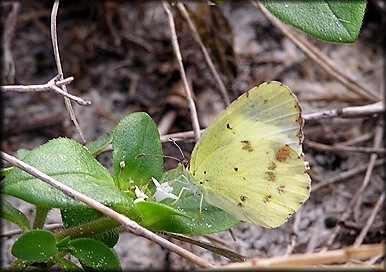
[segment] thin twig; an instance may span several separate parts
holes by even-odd
[[[324,182],[318,183],[312,186],[311,191],[312,192],[314,192],[318,190],[323,187],[342,181],[354,176],[358,175],[360,173],[365,172],[368,167],[368,165],[361,165],[356,168],[354,168],[344,172],[338,173],[331,178]],[[384,159],[379,159],[374,163],[374,167],[377,167],[385,164],[386,160]]]
[[[304,143],[305,145],[315,149],[337,153],[345,152],[356,153],[372,153],[380,155],[382,155],[386,154],[386,149],[381,147],[377,148],[365,147],[347,146],[340,144],[339,144],[332,146],[319,143],[307,140],[305,140]]]
[[[115,211],[108,207],[60,182],[28,164],[0,150],[0,154],[2,158],[10,163],[53,187],[59,190],[69,197],[77,201],[84,203],[94,209],[104,214],[108,217],[122,224],[126,230],[140,236],[144,237],[185,258],[204,268],[213,267],[213,265],[188,251],[174,244],[167,240],[144,228],[127,217]]]
[[[358,189],[353,198],[356,198],[357,200],[355,203],[354,209],[353,214],[354,212],[354,218],[357,222],[359,220],[360,206],[362,205],[362,201],[364,194],[364,192],[366,188],[370,181],[370,178],[372,174],[376,160],[378,156],[376,153],[374,153],[370,155],[370,159],[368,165],[361,187]],[[379,148],[382,144],[383,137],[384,133],[383,124],[383,119],[380,119],[375,129],[375,134],[373,147],[376,149]]]
[[[4,23],[2,37],[2,47],[3,53],[2,58],[3,56],[2,62],[3,68],[1,72],[2,74],[1,76],[2,80],[6,80],[7,83],[12,84],[14,83],[15,75],[15,65],[13,57],[11,50],[11,42],[15,35],[17,25],[17,21],[20,9],[20,3],[16,2],[11,4],[12,5],[12,9],[9,14],[8,14]]]
[[[190,110],[191,116],[192,125],[196,141],[200,138],[200,130],[197,113],[195,104],[192,96],[192,92],[190,89],[182,61],[181,53],[179,47],[175,26],[172,13],[167,2],[162,1],[162,5],[168,17],[169,24],[170,28],[172,43],[174,52],[176,56],[179,67],[180,73],[185,90],[187,98],[188,105]]]
[[[85,106],[90,105],[92,101],[88,101],[76,96],[69,93],[63,91],[60,87],[64,85],[66,85],[73,81],[75,79],[72,77],[66,77],[68,78],[62,80],[58,80],[59,76],[55,76],[55,77],[51,79],[51,80],[44,84],[26,85],[10,85],[2,86],[1,85],[0,90],[4,92],[39,92],[53,90],[58,93],[74,101],[80,105]]]
[[[55,0],[52,10],[51,17],[51,36],[54,54],[56,64],[58,72],[59,80],[63,80],[63,73],[59,52],[57,37],[57,29],[56,20],[58,9],[59,4],[59,0]],[[71,101],[66,97],[64,97],[66,107],[70,114],[70,117],[74,124],[83,142],[86,142],[82,131],[77,120],[71,104]],[[67,85],[62,85],[61,88],[64,92],[68,93],[66,86]]]
[[[369,230],[373,223],[378,212],[381,207],[382,204],[384,204],[385,196],[385,192],[383,192],[377,201],[372,212],[367,221],[365,226],[362,229],[360,233],[356,239],[353,245],[353,247],[359,247],[362,243]]]
[[[230,103],[230,100],[224,84],[212,61],[208,52],[200,36],[197,31],[197,30],[190,17],[190,16],[185,7],[183,3],[177,3],[177,8],[180,12],[180,13],[187,22],[189,27],[191,30],[194,38],[199,45],[203,53],[205,59],[220,89],[220,92],[223,98],[226,105],[227,107]]]
[[[385,113],[385,107],[383,103],[384,102],[378,102],[373,104],[361,106],[346,107],[346,108],[328,110],[320,112],[305,114],[304,113],[303,117],[306,121],[311,120],[316,120],[329,118],[336,117],[347,118],[360,117],[383,113]]]
[[[343,222],[348,219],[352,212],[354,214],[354,219],[358,222],[359,214],[359,205],[362,204],[363,193],[368,184],[373,170],[376,164],[376,160],[377,156],[376,154],[370,154],[370,162],[366,166],[366,173],[361,186],[355,193],[352,197],[346,208],[345,213],[344,211],[339,220]],[[375,148],[379,147],[382,141],[383,129],[382,123],[383,125],[383,120],[379,120],[376,131],[374,142],[374,146]],[[338,224],[334,229],[327,242],[325,247],[321,250],[327,250],[328,247],[332,245],[333,242],[342,228],[342,226]]]
[[[260,1],[256,2],[251,0],[251,3],[254,7],[262,12],[271,23],[275,26],[288,38],[294,43],[310,58],[318,64],[328,73],[339,81],[345,86],[352,91],[364,98],[370,101],[375,102],[381,101],[382,99],[381,95],[372,92],[368,90],[363,86],[362,86],[349,75],[343,71],[343,70],[336,66],[334,62],[317,48],[288,26],[279,20],[268,11]]]

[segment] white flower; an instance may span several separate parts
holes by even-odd
[[[153,177],[152,176],[152,180],[156,187],[156,191],[153,196],[156,201],[156,202],[160,202],[165,199],[167,198],[178,199],[178,196],[175,195],[171,193],[173,190],[173,188],[167,183],[169,182],[164,182],[161,184]]]
[[[137,199],[134,200],[134,203],[142,202],[143,201],[147,201],[145,200],[149,197],[144,193],[136,186],[135,187],[135,192],[134,190],[136,197],[137,195]]]

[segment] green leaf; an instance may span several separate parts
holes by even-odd
[[[16,224],[24,231],[26,231],[31,228],[30,223],[24,213],[23,213],[19,210],[13,206],[7,201],[3,199],[2,198],[1,213],[1,217]]]
[[[23,260],[34,261],[42,261],[47,259],[56,255],[58,251],[56,245],[56,239],[54,235],[50,232],[45,230],[32,230],[25,233],[16,240],[12,248],[11,253],[16,257]]]
[[[131,199],[124,193],[115,187],[114,181],[108,171],[87,151],[85,147],[73,140],[65,138],[58,138],[52,140],[29,152],[25,157],[23,161],[31,165],[68,186],[106,205],[117,203],[133,206]],[[6,194],[14,196],[36,205],[44,207],[64,208],[70,206],[78,207],[86,205],[74,200],[67,196],[63,193],[47,184],[19,169],[15,168],[4,178],[2,192]]]
[[[56,245],[59,250],[61,250],[61,248],[67,248],[69,246],[70,240],[70,236],[67,236],[65,237],[59,241],[58,241]]]
[[[87,144],[86,147],[93,157],[95,157],[102,152],[104,148],[111,144],[113,135],[113,131],[109,131],[101,136],[96,140]]]
[[[148,114],[141,112],[137,112],[129,115],[122,119],[114,131],[112,146],[113,146],[113,163],[114,179],[117,183],[119,188],[124,191],[129,190],[133,190],[135,185],[141,186],[147,183],[151,177],[159,178],[162,176],[163,166],[162,148],[159,133],[155,123]]]
[[[330,42],[347,43],[352,43],[356,41],[360,31],[366,6],[366,0],[350,1],[325,0],[323,1],[284,1],[262,0],[263,5],[274,15],[282,21],[299,29],[316,38]]]
[[[136,204],[138,208],[143,214],[143,220],[141,221],[141,225],[151,230],[157,231],[166,230],[162,229],[159,229],[159,226],[163,224],[162,221],[174,220],[175,216],[179,216],[188,217],[188,216],[181,212],[169,206],[160,203],[149,201],[143,201]],[[178,223],[178,221],[175,222]]]
[[[0,177],[4,177],[8,175],[11,170],[15,168],[13,166],[11,167],[4,168],[0,170]]]
[[[86,271],[121,271],[120,263],[118,258],[114,251],[102,243],[96,240],[87,238],[80,238],[82,239],[77,239],[70,242],[70,253],[78,259]]]

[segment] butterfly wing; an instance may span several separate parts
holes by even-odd
[[[310,179],[307,173],[307,165],[301,158],[303,140],[301,110],[296,98],[287,87],[278,82],[268,82],[254,88],[241,96],[228,107],[209,127],[197,143],[192,153],[189,170],[193,178],[192,182],[196,184],[204,195],[205,200],[242,220],[266,227],[276,227],[284,223],[300,206],[309,197],[310,185]]]

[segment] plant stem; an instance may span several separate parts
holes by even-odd
[[[103,217],[96,220],[95,220],[66,229],[56,232],[55,235],[58,241],[59,241],[68,236],[70,236],[71,239],[83,237],[87,237],[102,233],[115,228],[121,225],[120,223],[107,217]]]
[[[48,212],[51,208],[42,207],[40,206],[36,206],[36,212],[35,219],[33,225],[33,229],[43,229],[44,223]]]

